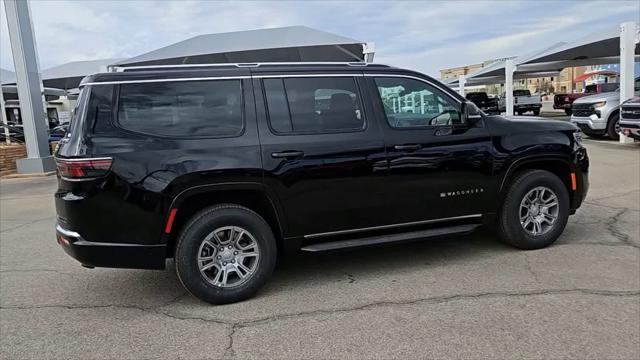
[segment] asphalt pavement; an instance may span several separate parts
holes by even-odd
[[[312,358],[511,358],[640,359],[640,144],[622,145],[609,141],[585,140],[591,159],[591,188],[586,203],[570,221],[562,237],[553,245],[542,250],[520,251],[498,242],[492,233],[485,231],[468,236],[325,254],[304,254],[277,269],[270,283],[252,300],[224,306],[211,306],[188,295],[178,281],[171,261],[165,271],[86,269],[64,253],[54,239],[55,214],[52,195],[56,187],[56,177],[0,180],[0,359],[15,359],[270,358],[289,359]]]

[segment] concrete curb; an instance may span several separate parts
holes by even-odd
[[[56,171],[48,171],[50,172],[40,173],[16,174],[11,174],[3,176],[0,177],[0,179],[4,180],[7,179],[13,179],[32,178],[36,178],[49,176],[57,174],[56,173]]]

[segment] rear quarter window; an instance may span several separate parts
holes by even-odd
[[[191,81],[140,83],[124,84],[120,85],[118,110],[118,124],[121,128],[131,131],[154,135],[170,137],[227,137],[240,135],[244,128],[243,113],[242,87],[240,80],[213,80],[211,81]]]

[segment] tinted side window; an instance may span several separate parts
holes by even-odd
[[[409,78],[391,77],[386,78],[382,77],[375,79],[377,87],[389,125],[395,128],[405,128],[457,124],[461,122],[460,106],[454,99],[427,83]]]
[[[214,80],[212,81],[193,81],[122,84],[120,88],[118,122],[121,127],[133,131],[164,136],[193,137],[219,137],[239,135],[243,129],[242,92],[240,80]]]
[[[113,126],[113,85],[95,85],[91,87],[86,120],[93,130],[94,133],[103,133],[109,131]]]
[[[275,132],[281,133],[304,132],[329,132],[356,131],[364,128],[364,119],[355,79],[348,77],[328,77],[326,78],[299,78],[267,79],[263,80],[269,115],[270,125]]]

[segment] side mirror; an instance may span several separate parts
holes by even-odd
[[[474,125],[477,122],[482,119],[482,112],[478,109],[476,105],[471,102],[467,101],[462,103],[461,111],[463,118],[463,124],[470,126]]]

